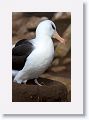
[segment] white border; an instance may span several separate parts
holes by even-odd
[[[21,0],[23,1],[17,0],[11,0],[7,1],[3,0],[0,5],[0,8],[2,12],[0,16],[0,36],[1,40],[0,47],[0,55],[3,57],[0,57],[0,79],[1,77],[0,84],[0,103],[1,103],[0,107],[0,111],[4,114],[83,114],[83,4],[82,0],[67,0],[69,1],[63,0]],[[61,12],[65,11],[67,12],[71,12],[71,38],[71,50],[72,48],[71,64],[72,68],[71,73],[71,85],[72,91],[71,98],[71,102],[12,102],[12,69],[11,71],[12,65],[12,56],[11,51],[12,45],[11,40],[12,42],[12,12],[16,12],[14,11],[26,12],[24,11],[33,12],[57,12],[57,11]]]

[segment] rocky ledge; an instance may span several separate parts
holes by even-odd
[[[53,80],[43,78],[39,78],[38,81],[38,82],[43,85],[41,86],[36,85],[32,82],[34,81],[30,81],[26,83],[28,84],[18,84],[13,82],[12,85],[12,102],[65,102],[69,101],[67,99],[67,94],[68,94],[66,86],[60,82]]]

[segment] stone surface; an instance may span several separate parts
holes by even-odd
[[[68,92],[67,99],[69,103],[71,100],[71,90],[69,90]]]
[[[30,40],[34,38],[35,38],[35,33],[33,32],[28,32],[30,33],[26,33],[24,36],[24,34],[20,35],[17,35],[13,37],[13,41],[12,41],[14,45],[17,41],[18,41],[24,38],[25,39],[29,39]]]
[[[12,12],[12,20],[15,21],[23,17],[23,16],[22,12]]]
[[[21,13],[19,13],[15,15],[13,13],[12,20],[13,20],[13,23],[12,23],[12,32],[13,32],[13,35],[20,34],[20,33],[23,34],[28,31],[26,30],[26,24],[28,20],[27,18],[23,18],[23,15]],[[20,30],[22,31],[20,32]],[[20,15],[19,15],[20,14]],[[21,33],[22,32],[22,33]]]
[[[57,76],[53,74],[44,73],[46,74],[42,74],[41,77],[42,78],[54,80],[59,82],[63,84],[67,87],[67,89],[68,93],[71,89],[71,82],[70,78],[64,77],[64,75],[62,76],[60,76],[60,74]]]
[[[55,13],[52,19],[54,21],[60,19],[70,19],[71,15],[71,13],[69,12],[58,12],[56,13]]]
[[[66,70],[66,66],[56,66],[58,67],[53,67],[52,66],[51,71],[56,72],[61,72],[65,70]]]
[[[43,86],[34,85],[29,82],[26,84],[21,84],[13,83],[12,92],[12,101],[15,102],[67,102],[67,88],[61,83],[56,81],[43,78],[40,78],[38,79],[39,83],[44,84]]]
[[[29,29],[35,29],[33,28],[37,29],[36,28],[41,21],[49,19],[46,17],[40,17],[42,18],[38,17],[32,16],[34,17],[29,18],[28,23],[27,21],[26,27]]]
[[[71,58],[65,58],[63,61],[64,66],[65,65],[71,63]]]
[[[52,19],[53,16],[55,12],[49,12],[51,13],[47,12],[25,12],[22,14],[26,17],[33,17],[34,16],[39,17],[43,17],[44,16],[48,18],[48,19]]]
[[[53,66],[55,66],[59,65],[59,61],[61,61],[57,58],[55,59],[54,60],[52,63]]]
[[[55,50],[55,56],[64,57],[65,57],[71,48],[71,24],[66,30],[63,35],[62,37],[64,38],[66,42],[64,46],[64,44],[58,44]]]

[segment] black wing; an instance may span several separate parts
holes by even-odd
[[[19,40],[21,41],[17,42],[15,46],[12,50],[12,69],[17,70],[21,70],[23,68],[26,61],[26,59],[28,56],[29,55],[30,55],[34,48],[32,43],[28,42],[26,39],[22,39],[24,40]]]

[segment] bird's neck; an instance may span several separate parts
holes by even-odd
[[[53,42],[50,36],[36,36],[36,37],[33,42],[34,42],[35,45],[39,46],[42,45],[40,46],[45,45],[45,46],[48,45],[53,44]]]
[[[36,37],[37,41],[42,41],[46,39],[47,39],[51,40],[51,36],[46,33],[41,34],[43,33],[39,34],[36,34]]]

